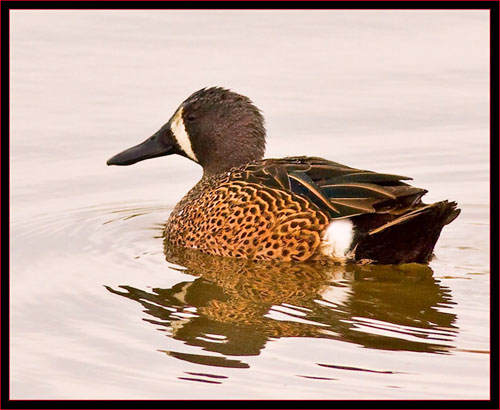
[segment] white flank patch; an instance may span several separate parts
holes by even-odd
[[[322,253],[328,256],[340,258],[345,258],[351,246],[354,236],[353,225],[351,221],[347,219],[342,219],[338,220],[333,220],[329,225],[324,233],[321,248]]]
[[[193,152],[190,138],[185,128],[182,116],[183,108],[180,108],[175,115],[171,123],[171,130],[181,149],[186,153],[188,157],[197,162],[198,162],[197,158],[194,152]]]

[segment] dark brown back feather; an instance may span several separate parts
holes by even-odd
[[[386,213],[397,215],[406,212],[411,208],[418,208],[421,204],[421,198],[427,191],[423,189],[414,187],[403,182],[412,178],[398,175],[380,173],[352,168],[335,162],[316,157],[288,157],[279,159],[269,159],[258,161],[246,166],[242,175],[247,181],[259,183],[272,188],[287,190],[306,198],[332,218],[339,218],[370,213]]]

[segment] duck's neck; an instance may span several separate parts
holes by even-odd
[[[204,176],[211,176],[225,173],[234,168],[239,168],[249,163],[263,158],[265,149],[264,144],[251,144],[247,143],[239,147],[220,147],[217,149],[210,150],[202,157],[200,162],[203,168]]]
[[[263,122],[260,116],[253,115],[257,117],[246,121],[241,120],[232,122],[230,126],[225,129],[216,129],[209,133],[203,138],[198,138],[195,143],[198,160],[203,169],[204,175],[212,175],[223,174],[233,168],[238,168],[249,163],[263,158],[266,147],[266,133]],[[230,137],[222,138],[222,135],[226,135]]]
[[[230,162],[226,159],[219,162],[216,161],[212,162],[208,165],[203,166],[203,177],[210,177],[220,175],[226,173],[235,168],[239,168],[256,160],[262,159],[263,155],[262,155],[257,158],[256,157],[248,158],[242,158],[232,159]]]

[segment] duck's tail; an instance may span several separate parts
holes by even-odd
[[[365,260],[383,264],[420,263],[427,263],[430,259],[435,245],[444,226],[452,222],[460,213],[460,209],[456,208],[456,202],[441,201],[433,204],[425,205],[367,232],[352,251],[355,261],[361,261]]]

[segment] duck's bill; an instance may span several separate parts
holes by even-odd
[[[125,150],[114,156],[107,161],[107,165],[131,165],[137,162],[148,159],[173,154],[175,153],[175,146],[164,141],[158,133],[157,133],[140,144],[126,150]]]

